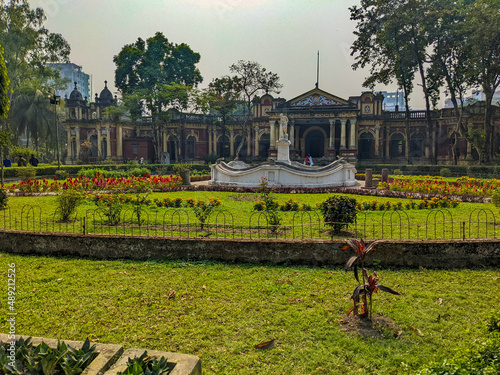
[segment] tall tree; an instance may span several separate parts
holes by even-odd
[[[46,17],[42,8],[31,9],[28,0],[1,1],[0,10],[0,41],[5,51],[4,57],[11,81],[11,85],[14,91],[14,96],[17,88],[24,80],[36,78],[44,83],[53,78],[60,75],[45,65],[49,62],[67,62],[70,54],[70,47],[66,40],[59,34],[50,32],[44,25]]]
[[[353,44],[352,52],[356,60],[355,66],[364,66],[376,63],[382,72],[386,68],[388,74],[396,76],[398,64],[404,67],[404,72],[418,72],[425,101],[427,129],[430,136],[427,146],[429,150],[431,160],[435,163],[437,162],[437,140],[436,127],[431,116],[431,98],[426,67],[426,50],[429,44],[429,28],[435,21],[428,8],[428,1],[410,0],[361,0],[361,6],[350,7],[351,19],[358,21],[356,33],[357,39]]]
[[[6,118],[9,110],[10,100],[9,101],[10,87],[10,80],[8,75],[7,70],[3,56],[3,50],[0,45],[0,118]]]
[[[279,76],[276,74],[268,71],[257,62],[239,60],[238,62],[230,66],[230,72],[235,73],[235,77],[239,79],[239,84],[241,100],[244,104],[245,108],[245,115],[242,124],[242,128],[248,132],[251,131],[250,127],[251,125],[250,118],[252,114],[252,100],[254,96],[263,93],[274,93],[279,94],[282,84],[279,83]],[[242,141],[238,147],[239,150],[244,143],[245,137],[242,137]]]
[[[471,53],[469,57],[470,71],[470,75],[474,84],[481,87],[485,95],[485,110],[483,128],[484,135],[486,139],[483,153],[485,162],[489,162],[496,152],[494,147],[495,143],[495,134],[492,121],[494,113],[493,112],[492,102],[494,94],[500,83],[500,2],[497,0],[476,0],[467,7],[466,29],[468,36],[471,49]]]
[[[217,125],[221,128],[222,132],[222,156],[229,156],[224,154],[225,146],[225,140],[229,122],[234,116],[235,111],[240,100],[240,94],[242,89],[241,84],[241,79],[238,77],[223,76],[223,77],[214,79],[209,85],[207,91],[206,91],[208,104],[211,111],[218,116]]]
[[[200,55],[192,50],[187,44],[172,44],[162,33],[158,32],[153,36],[145,41],[140,38],[134,43],[124,46],[118,55],[114,56],[113,60],[116,66],[115,75],[115,85],[122,93],[125,104],[130,111],[132,119],[138,119],[144,114],[151,115],[156,158],[159,159],[161,155],[161,137],[165,123],[168,119],[168,109],[184,109],[189,107],[192,91],[202,80],[202,76],[196,65],[200,60]],[[180,126],[179,131],[181,141],[184,127]],[[180,154],[184,154],[184,146]]]

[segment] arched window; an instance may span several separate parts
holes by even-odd
[[[218,155],[222,157],[229,157],[230,155],[230,141],[228,136],[222,136],[218,138],[217,146],[218,150]]]
[[[389,144],[389,155],[391,158],[394,157],[404,157],[405,155],[405,151],[406,147],[403,134],[397,133],[396,133],[391,136]]]
[[[259,157],[267,158],[269,154],[268,154],[270,146],[270,135],[268,134],[264,134],[260,137],[259,142]]]
[[[186,151],[186,157],[190,159],[191,159],[195,158],[196,146],[195,148],[196,142],[196,140],[194,136],[190,136],[187,138]]]
[[[374,158],[375,152],[375,143],[374,138],[372,134],[368,132],[365,132],[360,135],[358,143],[359,145],[359,158],[362,159],[370,159]]]
[[[410,139],[410,156],[413,157],[423,157],[424,155],[424,138],[422,134],[416,133],[418,134],[413,134]]]

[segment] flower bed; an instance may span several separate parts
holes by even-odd
[[[466,195],[491,196],[496,189],[500,187],[500,180],[496,179],[489,179],[485,180],[466,177],[460,177],[454,182],[442,180],[438,177],[426,176],[422,176],[422,179],[417,179],[401,178],[397,177],[387,182],[381,182],[378,187],[382,190],[429,193],[451,195]]]
[[[64,181],[60,181],[56,180],[50,183],[47,179],[39,180],[31,180],[23,181],[18,184],[14,184],[9,187],[10,192],[18,191],[23,193],[56,192],[68,189],[72,189],[83,192],[86,191],[126,191],[130,192],[161,191],[182,184],[182,179],[178,176],[157,176],[145,175],[138,177],[133,176],[128,177],[110,178],[105,178],[102,174],[98,173],[96,177],[90,178],[85,175],[81,177],[73,178],[69,178]]]
[[[392,203],[389,201],[384,202],[380,202],[375,200],[371,201],[358,202],[356,205],[356,209],[359,211],[380,211],[397,210],[424,209],[447,208],[454,208],[460,205],[458,201],[449,199],[446,197],[440,198],[434,197],[430,199],[417,200],[413,200],[405,203],[401,202]]]

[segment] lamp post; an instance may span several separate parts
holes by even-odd
[[[60,168],[60,163],[59,144],[58,132],[57,121],[57,116],[56,109],[58,104],[59,106],[60,102],[60,96],[56,96],[55,91],[51,99],[50,100],[50,104],[54,104],[54,120],[56,131],[56,147],[57,153],[58,171]]]

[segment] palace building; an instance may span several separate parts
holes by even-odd
[[[473,145],[464,138],[453,138],[454,131],[457,120],[453,109],[446,108],[432,113],[432,121],[436,131],[430,131],[423,111],[410,110],[408,120],[405,112],[384,110],[384,96],[380,93],[367,92],[345,99],[327,92],[317,87],[288,101],[267,94],[253,99],[253,113],[246,125],[242,115],[235,115],[225,130],[220,126],[217,115],[183,113],[173,110],[169,111],[170,120],[162,124],[153,124],[150,118],[145,117],[135,123],[123,119],[115,120],[106,118],[104,109],[118,103],[106,86],[90,105],[82,97],[76,86],[66,102],[67,118],[64,123],[67,133],[67,163],[111,161],[121,162],[143,158],[147,160],[167,163],[212,161],[220,157],[238,158],[249,162],[275,158],[280,115],[287,115],[291,160],[302,161],[309,153],[317,164],[324,164],[343,156],[346,160],[382,163],[429,163],[432,150],[436,148],[438,163],[448,164],[452,162],[454,147],[459,163],[467,163],[478,159],[478,154]],[[470,128],[483,126],[484,112],[484,102],[477,102],[464,108],[463,122]],[[494,105],[494,145],[498,151],[500,144],[500,107]]]

